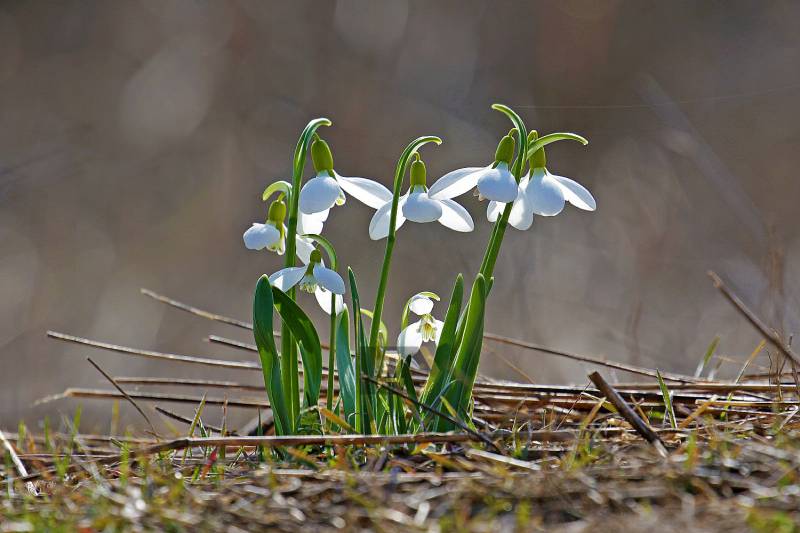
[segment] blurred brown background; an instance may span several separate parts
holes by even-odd
[[[274,179],[288,176],[296,136],[311,117],[328,116],[335,126],[325,130],[340,173],[376,178],[388,186],[397,156],[409,140],[421,134],[440,134],[446,144],[423,150],[431,180],[454,168],[488,163],[509,122],[488,106],[499,101],[514,107],[533,129],[581,132],[592,141],[587,148],[563,142],[548,150],[550,170],[577,179],[592,190],[600,208],[592,215],[569,207],[557,218],[538,218],[530,232],[509,230],[498,265],[486,330],[581,353],[691,374],[713,336],[722,335],[721,352],[741,360],[761,340],[714,290],[704,272],[715,268],[769,322],[789,335],[798,328],[798,238],[800,79],[800,2],[687,2],[564,0],[535,2],[315,1],[3,1],[0,7],[0,424],[72,411],[76,402],[61,401],[32,408],[32,401],[70,386],[108,386],[84,359],[89,354],[114,375],[211,376],[209,369],[170,365],[67,345],[44,337],[47,328],[148,349],[240,359],[255,356],[204,342],[209,332],[248,340],[246,333],[189,316],[139,295],[142,286],[221,313],[249,320],[252,290],[257,277],[282,265],[278,256],[245,250],[240,234],[265,213],[259,194]],[[455,273],[475,274],[489,233],[484,204],[463,196],[477,224],[474,234],[457,234],[435,225],[406,224],[399,234],[386,310],[393,336],[404,300],[421,289],[448,295]],[[372,302],[383,245],[366,236],[371,210],[355,201],[332,212],[324,231],[357,274],[365,301]],[[522,379],[495,351],[539,381],[585,382],[587,366],[487,343],[482,371],[497,377]],[[84,402],[95,424],[107,424],[109,404]],[[260,383],[260,374],[219,371],[213,377]],[[304,306],[322,320],[312,298]]]

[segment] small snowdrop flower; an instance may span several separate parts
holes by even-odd
[[[515,145],[514,138],[511,133],[502,138],[496,151],[495,160],[491,165],[484,167],[469,167],[455,170],[443,176],[432,185],[428,193],[432,198],[445,199],[451,199],[467,192],[477,187],[477,193],[480,199],[487,199],[500,202],[512,202],[518,197],[518,185],[509,167],[513,158]]]
[[[265,248],[282,256],[285,251],[285,239],[287,231],[284,221],[286,213],[286,205],[281,199],[271,202],[266,223],[254,223],[243,233],[243,238],[246,248],[253,250],[260,250]],[[302,236],[304,234],[313,233],[317,234],[321,233],[323,224],[327,216],[327,211],[311,215],[305,215],[301,213],[298,219],[298,234],[296,238],[296,249],[298,258],[305,263],[309,262],[310,255],[314,248],[313,241]]]
[[[532,224],[534,214],[544,216],[554,216],[560,213],[567,202],[580,209],[591,211],[596,210],[596,202],[590,192],[580,184],[568,178],[551,174],[546,169],[546,159],[544,147],[535,153],[531,160],[532,176],[528,175],[522,178],[519,185],[520,193],[513,205],[509,219],[509,223],[514,227],[521,230],[528,229]],[[488,219],[493,222],[499,217],[505,207],[504,203],[492,202],[488,206],[487,215]]]
[[[416,160],[412,163],[410,173],[410,186],[409,191],[398,199],[398,208],[395,229],[399,228],[407,220],[420,223],[424,223],[437,221],[446,227],[461,232],[468,232],[474,230],[474,223],[467,210],[450,198],[435,198],[430,195],[426,183],[426,166],[416,153]],[[378,240],[388,236],[390,223],[392,202],[391,198],[377,210],[370,223],[369,230],[370,237],[374,240]]]
[[[303,266],[289,267],[280,270],[269,276],[270,283],[285,292],[297,285],[302,291],[315,295],[319,304],[327,314],[331,312],[331,293],[336,295],[335,313],[340,312],[343,307],[342,295],[345,291],[344,281],[338,273],[324,266],[322,263],[320,251],[314,248],[307,264]]]
[[[311,144],[311,154],[316,176],[308,181],[303,187],[300,193],[299,206],[301,213],[312,214],[326,211],[335,205],[343,205],[346,200],[345,192],[371,207],[377,209],[387,201],[391,200],[392,194],[388,189],[379,183],[365,178],[340,176],[333,168],[333,159],[328,143],[318,138]]]
[[[434,318],[431,314],[434,305],[433,298],[439,299],[434,293],[424,292],[415,295],[407,302],[405,316],[408,310],[420,317],[420,319],[404,328],[398,337],[397,344],[399,354],[404,357],[416,354],[424,342],[431,342],[438,343],[443,326],[443,322]]]

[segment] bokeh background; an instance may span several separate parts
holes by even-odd
[[[65,400],[34,406],[34,400],[72,386],[108,386],[85,359],[89,354],[112,375],[211,377],[259,383],[259,374],[170,365],[71,345],[45,338],[49,329],[142,348],[236,359],[255,356],[206,342],[208,333],[248,340],[246,333],[174,310],[139,294],[143,286],[213,311],[248,320],[254,281],[282,265],[278,256],[245,250],[240,234],[266,214],[259,194],[270,181],[288,176],[296,136],[309,119],[323,115],[335,121],[325,132],[340,173],[376,178],[388,186],[397,156],[409,140],[421,134],[440,134],[446,143],[423,151],[431,180],[454,168],[490,163],[498,139],[510,128],[506,118],[488,108],[493,101],[509,104],[538,131],[577,131],[591,139],[588,147],[559,142],[547,152],[550,170],[577,179],[593,191],[600,209],[590,214],[568,207],[560,217],[537,220],[530,232],[509,231],[499,261],[486,330],[560,349],[691,374],[714,335],[721,335],[720,353],[735,359],[719,370],[733,374],[760,339],[711,286],[705,270],[716,269],[759,314],[788,336],[798,327],[799,180],[800,2],[559,0],[538,2],[361,0],[271,2],[238,0],[94,1],[0,2],[0,425],[72,412],[77,402]],[[477,222],[474,234],[456,234],[436,225],[407,224],[398,235],[386,316],[394,336],[404,300],[421,289],[448,294],[456,272],[475,273],[490,231],[483,205],[468,195],[461,198]],[[354,268],[367,302],[372,302],[383,245],[367,238],[370,209],[353,201],[333,211],[325,228],[343,263]],[[499,378],[523,379],[513,365],[538,382],[585,382],[588,367],[551,356],[487,343],[481,372]],[[109,403],[83,402],[91,426],[107,424]],[[304,303],[326,332],[326,322],[311,298]]]

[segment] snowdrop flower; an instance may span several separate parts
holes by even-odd
[[[491,165],[484,167],[469,167],[455,170],[443,176],[432,185],[429,191],[431,197],[441,199],[451,199],[467,192],[477,186],[478,195],[480,199],[486,198],[490,200],[501,202],[513,202],[518,196],[518,184],[509,168],[514,154],[515,142],[510,133],[501,139],[496,151],[495,160]]]
[[[287,231],[284,221],[286,213],[286,204],[281,200],[275,200],[270,206],[266,223],[254,223],[243,233],[243,238],[246,248],[253,250],[260,250],[266,248],[281,255],[285,253],[285,239]],[[329,212],[325,211],[312,215],[306,215],[301,213],[298,219],[296,246],[297,257],[305,263],[309,263],[310,255],[314,248],[313,241],[301,235],[310,233],[317,234],[321,233],[324,222]]]
[[[343,205],[346,200],[345,192],[371,207],[376,209],[392,198],[391,192],[381,184],[365,178],[340,176],[333,168],[333,158],[328,144],[320,139],[316,139],[311,146],[312,161],[317,175],[308,181],[303,187],[300,193],[299,206],[301,213],[312,214],[326,211],[335,205]]]
[[[268,277],[271,284],[285,292],[297,285],[303,291],[315,295],[319,304],[326,313],[331,314],[331,293],[336,295],[335,309],[337,314],[343,309],[343,301],[342,296],[345,291],[344,281],[338,273],[324,266],[322,262],[319,250],[313,249],[307,264],[303,266],[289,267],[280,270]]]
[[[532,176],[527,175],[520,180],[519,188],[520,192],[513,205],[509,219],[509,223],[514,227],[521,230],[528,229],[532,224],[534,214],[544,216],[554,216],[560,213],[567,202],[583,210],[592,211],[596,210],[596,202],[590,192],[580,184],[568,178],[551,174],[546,169],[546,157],[543,148],[536,152],[531,160]],[[491,222],[495,222],[505,207],[504,203],[490,202],[487,211],[487,217]]]
[[[395,229],[399,228],[407,220],[420,223],[424,223],[437,221],[448,228],[461,232],[468,232],[474,230],[474,223],[467,210],[450,198],[436,198],[429,194],[426,184],[426,168],[424,162],[419,159],[419,155],[415,154],[417,159],[412,163],[410,173],[410,186],[409,191],[398,199],[398,205]],[[369,230],[370,237],[374,240],[378,240],[388,236],[391,214],[392,198],[378,208],[370,223]]]
[[[434,318],[431,314],[434,304],[432,298],[439,299],[434,293],[423,292],[415,295],[409,300],[404,311],[404,318],[409,310],[420,317],[420,319],[404,328],[398,337],[397,344],[399,354],[404,357],[416,354],[424,342],[431,342],[438,343],[443,326],[443,322]]]

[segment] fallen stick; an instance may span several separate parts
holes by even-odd
[[[774,329],[770,328],[752,311],[743,302],[723,281],[715,272],[709,270],[708,274],[715,286],[723,295],[746,319],[787,357],[796,364],[800,364],[800,356],[793,351],[789,346],[785,345],[782,339]]]
[[[615,407],[623,418],[647,441],[655,447],[659,454],[663,457],[667,457],[668,453],[661,439],[644,420],[642,420],[630,406],[610,384],[606,382],[598,372],[594,372],[589,375],[590,379],[600,391]]]

